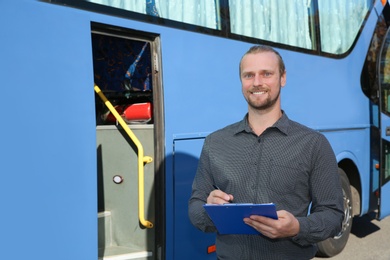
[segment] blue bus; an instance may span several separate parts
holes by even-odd
[[[344,193],[345,215],[342,233],[318,244],[319,255],[332,256],[342,251],[348,240],[353,217],[374,212],[379,220],[390,214],[390,33],[390,10],[388,1],[370,0],[283,0],[279,1],[197,0],[174,1],[160,0],[133,1],[119,0],[0,0],[0,57],[2,127],[0,147],[1,254],[1,259],[168,259],[215,259],[215,235],[202,233],[190,224],[187,213],[191,188],[204,138],[213,131],[241,119],[246,114],[247,104],[242,96],[238,72],[239,61],[244,52],[256,43],[275,47],[284,58],[287,69],[287,85],[282,91],[283,108],[290,118],[321,132],[329,139],[337,159]]]

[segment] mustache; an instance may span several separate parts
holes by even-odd
[[[251,92],[258,92],[269,91],[269,88],[265,87],[253,87],[248,90]]]

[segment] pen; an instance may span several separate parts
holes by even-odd
[[[217,185],[213,184],[213,187],[217,190],[221,190],[222,191]],[[227,202],[231,203],[234,201],[230,200]]]

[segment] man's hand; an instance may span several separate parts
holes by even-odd
[[[207,199],[207,204],[222,204],[229,203],[229,201],[233,201],[234,197],[232,196],[234,195],[228,194],[220,190],[213,190],[209,195]]]
[[[299,223],[297,219],[290,213],[284,210],[279,210],[281,211],[277,211],[278,218],[277,220],[261,216],[253,215],[248,218],[244,218],[244,222],[254,228],[262,234],[268,237],[273,239],[277,238],[292,237],[298,234],[299,230]]]

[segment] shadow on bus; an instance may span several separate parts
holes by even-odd
[[[371,234],[380,230],[380,228],[375,224],[372,221],[376,219],[375,216],[375,212],[360,216],[362,217],[354,217],[351,232],[353,234],[357,237],[359,238],[363,238]]]

